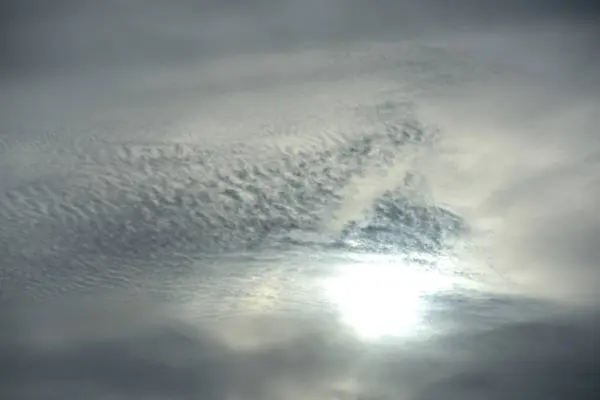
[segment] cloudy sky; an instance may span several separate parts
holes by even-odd
[[[600,51],[599,8],[592,1],[342,0],[5,1],[0,1],[0,396],[13,399],[438,399],[530,399],[597,398],[600,365],[592,355],[600,350],[600,216]]]

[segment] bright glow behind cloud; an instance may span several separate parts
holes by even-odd
[[[451,265],[441,262],[432,268],[407,260],[393,260],[372,257],[364,262],[341,265],[333,276],[325,280],[323,284],[326,296],[337,309],[343,322],[349,326],[360,338],[367,340],[374,340],[386,337],[412,336],[418,332],[426,315],[428,304],[427,297],[453,288],[457,280],[442,271]]]

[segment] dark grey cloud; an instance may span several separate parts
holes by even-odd
[[[132,306],[130,300],[113,298],[108,301],[96,298],[93,302],[70,304],[49,302],[44,306],[14,308],[2,311],[3,322],[15,331],[4,331],[2,337],[0,369],[0,388],[12,398],[25,399],[52,398],[63,395],[87,395],[93,398],[113,396],[190,399],[201,397],[209,399],[222,399],[234,396],[260,399],[291,395],[294,390],[307,394],[327,387],[327,380],[348,374],[348,365],[357,354],[342,335],[335,339],[336,332],[327,327],[323,320],[320,325],[287,319],[287,325],[294,324],[293,336],[284,340],[278,338],[276,317],[254,316],[256,324],[269,324],[267,335],[278,340],[269,343],[267,337],[256,336],[239,322],[230,326],[240,338],[249,337],[259,345],[246,348],[224,340],[232,332],[208,330],[207,320],[199,324],[160,303],[149,301]]]
[[[527,22],[551,19],[562,21],[595,20],[598,16],[598,7],[593,1],[511,1],[507,2],[462,0],[449,2],[437,0],[421,1],[357,0],[295,1],[276,2],[272,1],[227,2],[209,1],[174,1],[167,4],[155,1],[103,2],[93,1],[58,1],[51,4],[41,1],[28,0],[22,2],[4,1],[2,13],[3,38],[0,48],[3,72],[13,75],[50,72],[63,74],[76,68],[119,68],[129,64],[140,68],[148,64],[169,65],[200,60],[222,53],[250,52],[294,46],[321,46],[326,43],[352,40],[384,34],[405,38],[453,26],[467,25],[484,26],[489,24]]]
[[[594,354],[598,353],[600,343],[597,339],[597,333],[599,328],[597,315],[587,315],[548,321],[538,321],[506,327],[480,335],[463,337],[453,343],[453,347],[468,354],[463,361],[455,364],[448,371],[447,376],[432,384],[415,398],[420,399],[433,399],[441,397],[452,399],[499,399],[509,397],[517,399],[560,399],[569,397],[581,399],[595,399],[599,390],[598,377],[600,366]]]
[[[479,325],[480,309],[493,310],[489,300],[462,298],[452,307],[448,318],[461,320],[459,331],[453,334],[410,344],[385,344],[365,346],[344,335],[331,321],[309,324],[296,317],[287,319],[286,324],[293,324],[292,335],[272,342],[256,336],[257,345],[242,348],[224,340],[228,332],[211,330],[160,305],[146,302],[133,307],[112,298],[109,303],[95,302],[59,307],[51,302],[40,308],[21,308],[2,315],[16,331],[2,333],[0,384],[4,392],[17,399],[55,398],[66,395],[85,395],[92,399],[110,396],[133,398],[221,399],[240,397],[252,399],[323,397],[360,397],[426,399],[442,396],[453,398],[503,398],[506,394],[525,399],[594,398],[597,393],[599,368],[597,357],[599,328],[597,314],[576,312],[568,316],[540,317],[536,320],[517,323],[502,320],[483,330]],[[274,316],[256,317],[257,323],[270,325],[269,336],[277,338],[278,317]],[[515,299],[498,300],[509,308],[523,308],[528,303]],[[238,323],[229,327],[242,331],[239,336],[261,335]],[[469,312],[478,317],[469,322]]]

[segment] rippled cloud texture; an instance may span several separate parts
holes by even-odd
[[[600,365],[592,355],[599,351],[600,235],[600,98],[599,12],[593,1],[292,0],[56,1],[0,1],[0,331],[0,396],[13,399],[307,399],[528,399],[597,398]],[[314,281],[326,274],[347,244],[361,243],[363,253],[405,249],[434,254],[452,250],[460,255],[454,268],[477,276],[477,289],[435,296],[430,329],[425,339],[369,343],[348,333],[315,288]]]

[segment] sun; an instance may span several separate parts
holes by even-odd
[[[323,281],[323,288],[327,299],[336,308],[343,323],[352,329],[358,337],[368,340],[411,335],[420,329],[428,306],[427,296],[452,288],[452,280],[436,269],[426,267],[419,263],[412,263],[408,261],[376,260],[338,265],[334,274]]]

